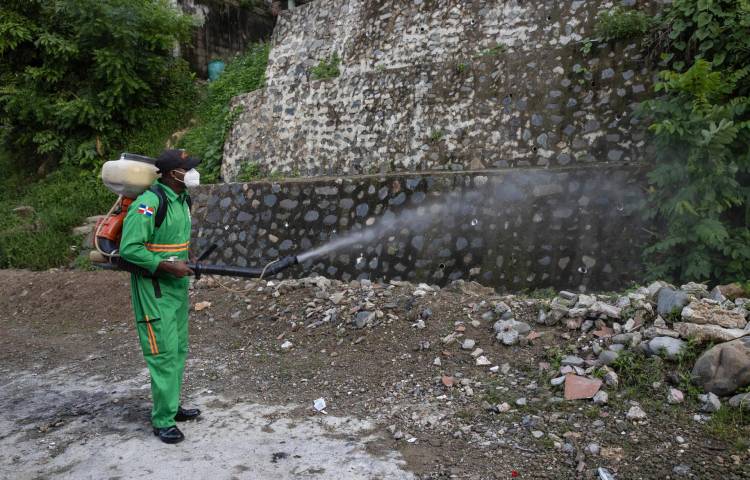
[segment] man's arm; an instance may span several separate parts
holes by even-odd
[[[177,277],[181,277],[193,273],[183,261],[171,262],[163,260],[155,253],[148,250],[145,244],[151,240],[155,229],[155,213],[158,208],[158,197],[145,193],[138,197],[130,206],[124,222],[120,246],[120,254],[123,259],[147,270],[152,274],[158,271],[169,273]]]

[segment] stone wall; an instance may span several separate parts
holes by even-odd
[[[267,72],[269,84],[309,81],[309,68],[336,52],[343,58],[342,76],[386,69],[402,68],[419,64],[442,63],[473,56],[502,44],[511,53],[551,51],[566,46],[581,46],[577,43],[592,34],[597,12],[623,4],[653,10],[663,1],[653,0],[628,0],[624,1],[588,0],[317,0],[280,16],[272,40],[274,49]]]
[[[458,173],[445,173],[329,178],[202,186],[194,192],[194,244],[196,252],[215,242],[220,246],[209,262],[257,267],[284,255],[297,254],[353,232],[373,232],[383,224],[392,225],[386,232],[376,232],[370,240],[310,261],[290,273],[297,275],[316,272],[343,279],[399,279],[443,284],[454,279],[471,279],[506,290],[547,287],[583,290],[590,288],[602,290],[621,288],[639,276],[641,247],[645,237],[639,212],[643,201],[642,172],[638,167],[593,165],[585,167],[544,169],[514,169]]]
[[[214,60],[229,60],[235,55],[244,51],[248,44],[270,38],[274,24],[269,8],[263,3],[258,3],[258,7],[242,7],[239,3],[226,0],[171,0],[177,3],[184,12],[195,16],[199,24],[193,31],[190,44],[181,46],[181,54],[190,64],[192,69],[206,79],[208,63]]]
[[[648,90],[654,74],[646,68],[638,44],[605,45],[584,56],[579,41],[591,33],[597,11],[611,7],[614,2],[530,0],[520,1],[441,0],[405,2],[396,0],[319,0],[282,15],[275,30],[267,74],[268,88],[235,98],[234,105],[243,109],[225,144],[223,172],[225,180],[233,180],[244,163],[257,163],[263,171],[302,175],[359,174],[435,170],[453,170],[642,161],[649,158],[642,131],[631,113]],[[310,68],[335,52],[342,58],[341,76],[328,80],[311,80]],[[642,7],[654,9],[657,2],[648,1]]]

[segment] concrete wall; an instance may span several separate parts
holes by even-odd
[[[174,0],[185,13],[194,15],[200,24],[193,31],[191,44],[181,46],[181,54],[190,64],[192,69],[203,78],[207,78],[207,67],[209,62],[217,59],[228,60],[238,53],[243,52],[248,44],[270,38],[274,25],[274,21],[267,6],[260,2],[258,7],[242,7],[239,2],[223,0]]]
[[[319,0],[279,16],[267,72],[268,88],[235,98],[234,104],[244,110],[231,130],[225,146],[223,176],[232,181],[244,162],[258,163],[264,171],[306,175],[340,175],[433,170],[453,170],[642,161],[649,158],[643,131],[631,115],[648,90],[654,73],[646,69],[637,43],[603,46],[584,56],[579,41],[591,33],[597,11],[611,7],[614,2],[530,0],[520,1],[442,0],[405,2],[396,0]],[[342,57],[341,76],[323,81],[310,79],[310,68],[334,52]],[[655,8],[657,2],[645,2],[644,8]]]
[[[546,287],[607,290],[621,287],[639,277],[640,254],[645,235],[639,210],[644,199],[642,171],[636,167],[585,167],[546,169],[517,169],[458,173],[349,177],[203,186],[193,193],[194,245],[196,252],[215,242],[221,247],[209,261],[216,263],[259,266],[284,255],[297,254],[344,235],[391,222],[393,228],[369,241],[305,263],[292,274],[316,272],[343,279],[397,279],[443,283],[459,278],[476,280],[506,290]]]

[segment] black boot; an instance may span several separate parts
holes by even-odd
[[[175,420],[180,422],[185,421],[196,419],[202,412],[198,409],[184,409],[180,406],[176,415],[175,416]]]
[[[184,436],[182,432],[175,426],[169,426],[171,427],[158,428],[154,426],[154,434],[159,437],[159,439],[165,443],[170,444],[175,444],[180,442],[184,440]]]

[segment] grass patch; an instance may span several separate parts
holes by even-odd
[[[252,162],[248,162],[243,164],[237,176],[237,181],[242,182],[247,182],[255,180],[261,178],[261,173],[260,166],[256,163]]]
[[[732,444],[734,448],[739,451],[743,451],[750,448],[750,413],[747,409],[733,408],[723,405],[718,411],[714,413],[709,421],[706,425],[707,432],[716,437],[724,441]]]
[[[313,67],[310,72],[314,80],[324,80],[334,78],[340,76],[340,70],[339,68],[341,60],[338,54],[334,52],[332,56],[327,59],[320,60],[317,66]]]
[[[429,138],[431,142],[439,142],[444,136],[444,132],[441,130],[435,130],[430,133],[430,134]]]
[[[495,56],[503,53],[507,51],[507,46],[503,44],[499,44],[495,46],[484,50],[482,50],[478,55],[483,57],[487,56]]]
[[[665,372],[665,368],[664,361],[658,356],[647,357],[644,353],[627,350],[621,352],[613,363],[612,367],[618,375],[620,380],[620,384],[629,392],[631,396],[639,396],[644,393],[651,392],[653,383],[663,381]]]
[[[250,92],[263,87],[265,83],[265,74],[270,46],[263,42],[249,47],[245,53],[228,64],[219,78],[208,85],[203,93],[197,106],[196,125],[184,134],[177,145],[187,150],[192,154],[202,159],[202,164],[197,168],[201,171],[203,183],[213,183],[219,181],[225,137],[230,127],[242,112],[239,108],[230,109],[230,100],[237,95]]]

